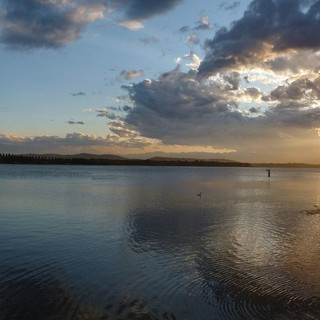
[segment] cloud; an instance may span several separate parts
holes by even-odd
[[[320,105],[319,101],[320,97],[320,78],[319,76],[312,80],[305,77],[300,78],[286,85],[282,85],[273,90],[269,95],[264,97],[264,100],[276,102],[276,106],[269,109],[265,114],[274,122],[275,122],[308,129],[312,128],[315,129],[320,127]]]
[[[240,2],[238,1],[234,1],[234,2],[230,4],[226,2],[222,3],[220,6],[220,8],[222,8],[226,10],[233,10],[237,8],[240,4]]]
[[[123,79],[127,80],[131,80],[135,78],[142,77],[144,76],[144,71],[140,69],[141,70],[122,70],[118,77],[119,80]]]
[[[196,53],[190,52],[190,54],[187,54],[181,57],[177,57],[175,60],[175,62],[178,64],[182,62],[180,61],[186,60],[191,62],[185,65],[190,68],[195,70],[199,68],[201,61],[200,57],[195,54]]]
[[[96,110],[97,114],[97,117],[105,117],[111,120],[115,120],[119,118],[118,117],[115,113],[110,111],[106,109],[98,109]]]
[[[132,129],[127,126],[126,126],[124,122],[120,120],[116,120],[112,121],[108,124],[110,131],[120,138],[137,138],[139,135],[139,133],[133,129]]]
[[[189,35],[186,40],[186,43],[191,46],[198,45],[200,42],[200,40],[197,34],[195,33],[193,33]]]
[[[157,15],[166,13],[171,10],[175,8],[176,6],[182,2],[182,0],[160,0],[162,1],[154,0],[117,0],[115,1],[111,1],[116,8],[121,8],[125,11],[125,15],[127,19],[132,20],[139,20],[137,21],[145,20]]]
[[[67,121],[68,124],[73,125],[84,125],[84,122],[82,121],[78,121],[71,120]]]
[[[76,93],[71,93],[72,96],[84,96],[87,94],[81,91],[80,91]]]
[[[112,0],[108,1],[104,0],[50,0],[0,0],[0,42],[11,49],[17,50],[21,50],[43,48],[56,49],[67,45],[79,39],[86,27],[99,19],[103,19],[106,14],[115,14],[124,16],[118,24],[132,30],[137,30],[143,27],[143,21],[159,14],[163,14],[175,8],[183,0],[163,0],[160,2],[156,0]]]
[[[128,91],[133,107],[127,110],[127,115],[122,119],[120,129],[117,133],[126,132],[126,128],[146,138],[159,140],[165,145],[206,146],[238,151],[233,155],[238,159],[244,160],[250,158],[259,161],[278,161],[282,159],[286,161],[302,161],[297,152],[299,149],[304,155],[309,153],[307,148],[316,149],[319,143],[318,131],[320,127],[319,84],[320,80],[316,77],[312,80],[301,79],[277,88],[268,94],[255,87],[242,87],[242,77],[240,73],[234,72],[218,75],[209,79],[199,78],[197,71],[193,70],[182,72],[177,68],[161,75],[156,80],[145,80],[139,83],[124,87]],[[263,105],[258,107],[249,104],[249,109],[241,104],[245,101],[259,101]],[[318,150],[315,154],[320,157]]]
[[[44,150],[53,150],[57,147],[78,146],[83,146],[102,145],[107,141],[104,137],[92,135],[86,135],[79,133],[68,133],[65,137],[53,136],[36,136],[30,137],[18,136],[7,134],[0,134],[0,146],[5,150],[9,150],[10,152],[10,147],[16,146],[16,149],[12,148],[14,150],[19,150],[16,152],[22,152],[22,150],[28,151],[30,146],[30,150],[34,150],[34,148],[44,148]]]
[[[190,31],[191,30],[209,30],[213,28],[215,26],[209,22],[209,18],[207,15],[203,15],[200,19],[200,20],[196,22],[196,26],[192,28],[189,26],[182,26],[178,31],[182,33],[185,33]]]
[[[0,41],[10,48],[15,49],[48,48],[60,48],[80,38],[81,34],[86,26],[98,19],[103,18],[103,13],[105,6],[96,2],[68,0],[53,0],[49,1],[37,0],[14,0],[6,1],[2,0],[1,21],[1,31]]]
[[[259,113],[260,111],[260,110],[254,107],[251,107],[249,110],[249,112],[254,113]]]
[[[250,87],[244,90],[244,94],[248,96],[252,99],[254,100],[261,99],[263,96],[263,92],[259,89],[254,87]]]
[[[138,30],[143,28],[143,22],[157,15],[164,14],[175,8],[179,4],[184,0],[164,0],[160,1],[156,0],[111,0],[110,3],[113,8],[119,12],[123,12],[124,18],[122,18],[118,25],[120,25],[131,30]]]
[[[213,26],[209,21],[209,20],[208,16],[204,15],[206,16],[202,16],[200,20],[198,22],[196,27],[194,27],[194,30],[209,30],[213,28]]]
[[[317,50],[320,46],[320,39],[314,31],[320,29],[320,0],[312,0],[308,6],[304,0],[253,0],[244,14],[242,18],[234,22],[229,29],[225,28],[220,28],[212,40],[208,40],[205,45],[207,52],[206,56],[199,69],[201,74],[213,74],[222,70],[240,68],[248,65],[265,63],[264,68],[268,62],[270,67],[280,57],[286,57],[287,53],[292,54],[298,50]]]
[[[90,152],[100,153],[104,151],[116,152],[123,148],[142,149],[150,145],[150,142],[145,139],[132,137],[128,140],[115,135],[100,136],[94,135],[88,135],[75,132],[66,134],[64,137],[54,136],[35,136],[31,137],[27,136],[18,136],[10,134],[0,134],[0,149],[5,153],[60,153],[65,154],[65,153]]]
[[[293,101],[301,103],[306,107],[311,107],[309,106],[317,105],[320,98],[320,78],[318,75],[314,80],[310,80],[309,77],[302,77],[286,85],[282,85],[273,90],[269,95],[263,98],[267,101],[274,101],[276,100],[285,105],[288,102]]]
[[[120,21],[118,25],[130,30],[135,31],[142,29],[144,27],[143,25],[140,21],[136,20],[126,20],[124,21]]]
[[[213,131],[216,124],[221,130],[221,125],[224,120],[231,123],[242,118],[241,114],[236,108],[236,102],[231,92],[234,86],[232,77],[223,79],[223,83],[216,83],[212,82],[209,84],[197,81],[197,73],[191,70],[187,73],[180,72],[178,68],[174,70],[161,75],[157,80],[146,80],[137,84],[127,87],[131,99],[136,107],[130,110],[125,120],[126,123],[132,126],[144,136],[157,139],[169,144],[174,143],[180,144],[187,143],[191,143],[203,145],[222,145],[217,139],[212,141],[212,135],[208,133]],[[225,90],[221,90],[224,84]]]
[[[186,33],[190,31],[190,27],[188,26],[181,26],[183,27],[179,28],[179,32],[184,33]]]

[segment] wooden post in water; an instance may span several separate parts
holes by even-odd
[[[271,169],[267,169],[266,171],[268,172],[268,176],[270,179],[271,173],[270,175]]]

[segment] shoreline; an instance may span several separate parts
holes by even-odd
[[[160,158],[152,159],[128,159],[124,158],[118,159],[114,159],[100,158],[102,157],[92,155],[92,157],[70,156],[56,155],[58,156],[38,155],[24,155],[4,154],[0,154],[0,164],[24,164],[47,165],[86,165],[115,166],[166,166],[171,167],[175,166],[180,167],[246,167],[277,168],[311,168],[313,169],[320,168],[320,164],[296,163],[291,162],[287,163],[255,163],[241,162],[229,160],[225,160],[187,159],[182,158],[180,159]]]

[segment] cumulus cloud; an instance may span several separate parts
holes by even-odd
[[[303,77],[286,85],[282,85],[273,90],[269,95],[264,97],[264,100],[276,102],[276,106],[269,109],[265,114],[274,122],[287,124],[294,126],[308,129],[312,128],[315,129],[320,126],[320,105],[319,101],[320,95],[320,77],[316,77],[315,79],[311,80],[305,77]]]
[[[2,6],[0,6],[1,14],[1,22],[0,26],[2,31],[0,41],[9,47],[15,49],[46,48],[58,48],[66,45],[80,38],[81,34],[86,26],[98,19],[103,18],[104,5],[96,2],[69,0],[14,0],[6,1],[2,0]]]
[[[237,151],[236,155],[246,158],[261,154],[265,156],[269,154],[271,162],[281,154],[285,157],[283,150],[287,150],[287,157],[293,157],[298,148],[306,149],[303,143],[304,139],[309,138],[307,145],[315,147],[318,143],[318,137],[317,130],[320,126],[320,109],[317,102],[319,96],[318,87],[319,78],[315,78],[312,82],[301,79],[274,90],[268,94],[263,93],[260,89],[254,87],[242,88],[241,83],[242,78],[240,73],[234,72],[218,75],[209,79],[199,78],[197,71],[182,72],[177,68],[169,72],[162,74],[157,80],[147,80],[125,87],[128,92],[133,105],[121,122],[120,130],[123,134],[127,133],[125,129],[138,133],[143,137],[160,140],[164,144],[170,145],[174,144],[185,145],[211,146],[215,148],[224,148]],[[262,97],[266,97],[267,102],[272,104],[257,108],[252,106],[246,110],[239,105],[246,99],[263,102]],[[305,99],[309,99],[309,104],[305,104]],[[260,157],[260,161],[267,160]]]
[[[301,103],[306,107],[311,107],[317,105],[320,98],[320,78],[318,75],[315,79],[311,80],[307,77],[302,77],[288,84],[279,86],[275,89],[267,96],[263,97],[267,101],[274,101],[276,100],[283,104],[293,101]]]
[[[162,75],[156,80],[146,80],[137,84],[127,87],[131,99],[136,107],[130,110],[125,120],[127,124],[132,126],[143,135],[147,137],[159,139],[167,143],[174,143],[193,142],[209,145],[221,144],[217,141],[211,141],[212,137],[208,133],[212,131],[215,123],[217,124],[224,120],[231,123],[242,117],[241,113],[237,111],[234,97],[231,92],[234,85],[227,80],[232,82],[233,78],[225,79],[219,83],[212,82],[208,84],[196,80],[197,73],[191,70],[187,73],[180,72],[178,68]],[[228,94],[221,90],[222,86],[229,87]]]
[[[104,0],[40,0],[0,0],[0,41],[8,47],[12,49],[60,48],[79,39],[87,26],[99,19],[104,18],[106,14],[116,13],[123,16],[119,24],[134,31],[143,27],[143,21],[156,15],[165,13],[175,8],[183,0],[163,0],[160,2],[156,0],[112,0],[108,1]]]
[[[285,56],[288,52],[293,54],[296,50],[317,50],[320,46],[320,39],[315,31],[320,29],[320,0],[309,1],[309,5],[303,0],[253,0],[244,14],[242,18],[232,24],[229,29],[225,28],[220,29],[212,40],[208,40],[205,45],[207,52],[206,56],[199,69],[201,74],[211,74],[222,70],[239,68],[252,64],[256,64],[269,62],[270,69],[273,63],[281,63],[278,59]]]
[[[132,106],[121,120],[121,126],[117,121],[112,124],[114,133],[124,136],[137,133],[143,137],[160,140],[164,145],[208,146],[236,151],[237,157],[256,159],[260,161],[283,159],[299,161],[298,149],[301,156],[312,150],[318,150],[320,121],[319,87],[319,55],[320,39],[313,30],[319,30],[320,12],[320,0],[253,0],[241,19],[235,22],[228,28],[220,28],[212,40],[207,41],[205,46],[207,53],[196,71],[195,64],[189,66],[189,72],[182,72],[178,67],[171,71],[164,73],[154,80],[146,80],[122,88],[127,90]],[[184,60],[192,60],[192,53],[176,58],[177,64]],[[196,33],[188,42],[193,45],[198,43]],[[316,156],[320,156],[320,151],[315,151]]]
[[[191,61],[185,65],[190,68],[195,70],[199,68],[201,61],[200,57],[195,54],[194,52],[190,52],[190,54],[187,54],[181,57],[177,57],[175,60],[176,63],[178,64],[182,62],[184,60]]]

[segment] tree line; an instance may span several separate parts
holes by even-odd
[[[0,163],[5,164],[23,164],[52,165],[109,165],[154,166],[199,166],[204,167],[208,166],[231,167],[245,167],[252,166],[248,163],[232,162],[217,162],[209,160],[196,160],[192,161],[178,160],[167,161],[156,160],[146,159],[148,160],[134,159],[123,159],[119,160],[101,159],[92,158],[88,159],[82,158],[77,158],[67,157],[69,158],[51,156],[39,155],[19,155],[7,153],[2,153],[0,156]]]

